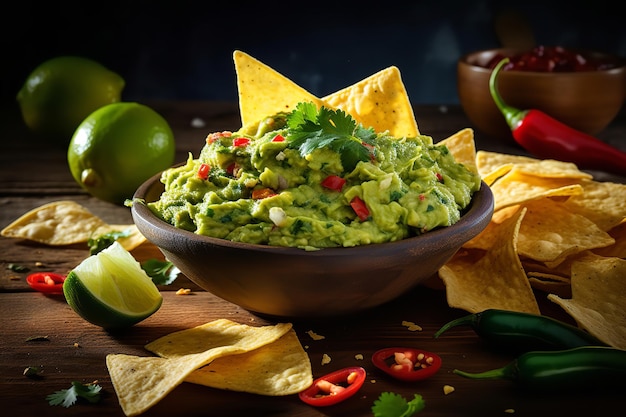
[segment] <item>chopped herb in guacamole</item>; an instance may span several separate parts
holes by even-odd
[[[430,136],[394,138],[386,132],[375,132],[356,123],[354,119],[343,111],[317,107],[311,103],[300,103],[292,113],[270,116],[257,125],[245,127],[236,132],[210,133],[197,160],[190,154],[186,164],[165,171],[161,179],[166,188],[158,201],[147,203],[151,210],[168,223],[199,234],[235,241],[277,246],[308,248],[345,247],[400,240],[456,223],[480,186],[480,177],[456,161],[445,146],[434,144]]]

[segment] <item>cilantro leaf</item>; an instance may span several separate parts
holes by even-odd
[[[113,244],[117,239],[130,236],[132,230],[128,229],[124,231],[114,231],[101,235],[96,238],[90,238],[87,243],[90,251],[90,255],[94,255],[100,252]]]
[[[298,149],[303,157],[317,149],[328,148],[340,154],[342,165],[348,171],[352,171],[359,161],[370,161],[371,152],[367,145],[373,146],[377,135],[371,127],[367,129],[357,123],[350,115],[339,109],[333,110],[322,106],[319,110],[313,103],[301,102],[296,107],[287,117],[287,138],[290,147]]]
[[[7,265],[7,269],[8,269],[14,272],[28,272],[30,269],[28,267],[16,264],[10,263]]]
[[[91,403],[97,403],[100,399],[101,386],[94,384],[90,384],[84,385],[77,381],[73,381],[71,388],[57,391],[55,393],[51,394],[46,397],[50,405],[61,405],[67,408],[75,404],[78,398],[82,398]]]
[[[24,376],[33,378],[34,377],[38,377],[42,371],[41,367],[35,366],[28,366],[24,369],[23,374]]]
[[[421,395],[415,394],[413,399],[408,403],[400,394],[388,392],[383,392],[375,402],[371,409],[375,417],[409,417],[423,410],[425,406],[425,402]]]
[[[157,285],[168,285],[175,281],[181,271],[170,261],[162,261],[155,259],[149,259],[140,264],[142,268],[153,281]]]

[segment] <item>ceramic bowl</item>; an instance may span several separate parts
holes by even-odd
[[[617,66],[611,69],[580,72],[537,72],[508,70],[499,72],[497,85],[502,98],[507,104],[520,109],[539,109],[576,129],[592,135],[598,134],[613,120],[620,110],[626,96],[626,62],[620,57],[586,51],[590,56],[613,62]],[[495,138],[513,139],[510,129],[494,103],[489,91],[489,80],[492,70],[485,67],[492,58],[497,55],[512,56],[520,51],[504,48],[478,51],[462,56],[457,63],[457,87],[460,104],[473,125],[479,131]]]
[[[143,235],[151,242],[192,281],[202,288],[225,300],[240,306],[249,311],[263,315],[294,318],[314,318],[351,314],[389,302],[433,276],[442,265],[466,242],[475,236],[487,226],[493,212],[493,194],[483,182],[479,191],[474,194],[471,205],[456,224],[401,241],[348,248],[331,248],[314,251],[234,242],[200,235],[174,227],[155,216],[145,204],[134,203],[131,210],[134,222]],[[149,202],[157,200],[165,188],[156,174],[137,189],[134,198]]]

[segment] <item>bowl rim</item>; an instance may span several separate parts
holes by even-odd
[[[619,55],[605,52],[582,48],[567,48],[579,52],[586,52],[595,56],[609,58],[615,61],[616,66],[612,68],[599,70],[587,71],[555,72],[526,71],[514,70],[503,71],[501,75],[510,74],[515,74],[516,76],[533,77],[552,77],[557,76],[580,77],[588,77],[592,74],[607,74],[618,73],[626,71],[626,58]],[[487,73],[491,73],[492,69],[470,62],[470,58],[484,54],[491,53],[495,54],[500,53],[507,53],[511,54],[526,51],[516,48],[509,48],[503,47],[501,48],[488,48],[469,52],[461,55],[458,59],[457,63],[468,67],[477,72]]]
[[[407,246],[414,246],[416,242],[440,246],[440,237],[449,235],[451,231],[456,235],[460,234],[464,236],[463,241],[469,240],[485,229],[491,219],[494,209],[494,196],[489,186],[482,179],[480,188],[473,194],[469,205],[463,212],[459,221],[450,226],[441,227],[430,231],[421,235],[390,242],[375,243],[350,247],[332,247],[309,250],[293,247],[274,246],[233,241],[202,235],[176,227],[158,218],[147,206],[145,198],[154,186],[165,185],[160,181],[162,172],[153,176],[140,185],[134,194],[131,207],[131,214],[139,229],[143,221],[158,230],[162,230],[170,234],[175,233],[206,245],[227,248],[252,250],[258,252],[270,252],[274,254],[301,256],[305,254],[313,256],[330,255],[335,256],[354,256],[360,253],[365,254],[373,249],[384,245],[386,250],[403,250]]]

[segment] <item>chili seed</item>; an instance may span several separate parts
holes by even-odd
[[[351,372],[347,377],[347,383],[350,384],[355,383],[353,382],[357,379],[358,375],[356,372]]]

